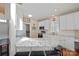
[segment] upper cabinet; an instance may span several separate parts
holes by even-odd
[[[60,19],[60,28],[61,30],[65,30],[66,28],[66,16],[61,16]]]
[[[47,19],[39,22],[39,27],[43,26],[42,27],[44,26],[44,29],[49,32],[50,28],[50,21]]]
[[[27,17],[23,17],[23,22],[27,24],[30,24],[31,20],[31,18]]]
[[[66,29],[69,30],[73,30],[75,26],[74,25],[74,14],[72,13],[73,14],[66,15]]]
[[[79,30],[79,12],[75,12],[77,13],[73,13],[76,15],[74,17],[75,19],[74,24],[75,22],[75,27],[73,27],[77,30]]]
[[[60,16],[60,30],[79,30],[79,12],[75,12],[77,13],[73,13],[62,16]]]

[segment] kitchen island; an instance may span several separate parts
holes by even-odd
[[[51,39],[53,38],[28,38],[24,37],[20,38],[19,37],[17,38],[18,40],[16,43],[16,52],[20,52],[23,51],[21,52],[26,51],[35,51],[48,50],[52,50],[53,48],[58,46],[59,40],[58,42],[56,38]]]

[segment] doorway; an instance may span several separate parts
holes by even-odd
[[[30,24],[26,24],[26,37],[29,37],[30,39]]]

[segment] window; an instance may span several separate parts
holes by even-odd
[[[57,28],[56,21],[52,21],[52,32],[56,32],[57,30]]]
[[[0,19],[1,24],[2,23],[6,23],[8,21],[6,20]]]
[[[22,30],[23,30],[23,22],[21,18],[18,20],[20,20],[19,25],[20,26],[19,29]]]

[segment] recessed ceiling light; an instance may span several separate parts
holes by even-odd
[[[32,17],[31,13],[30,15],[29,13],[28,17]]]

